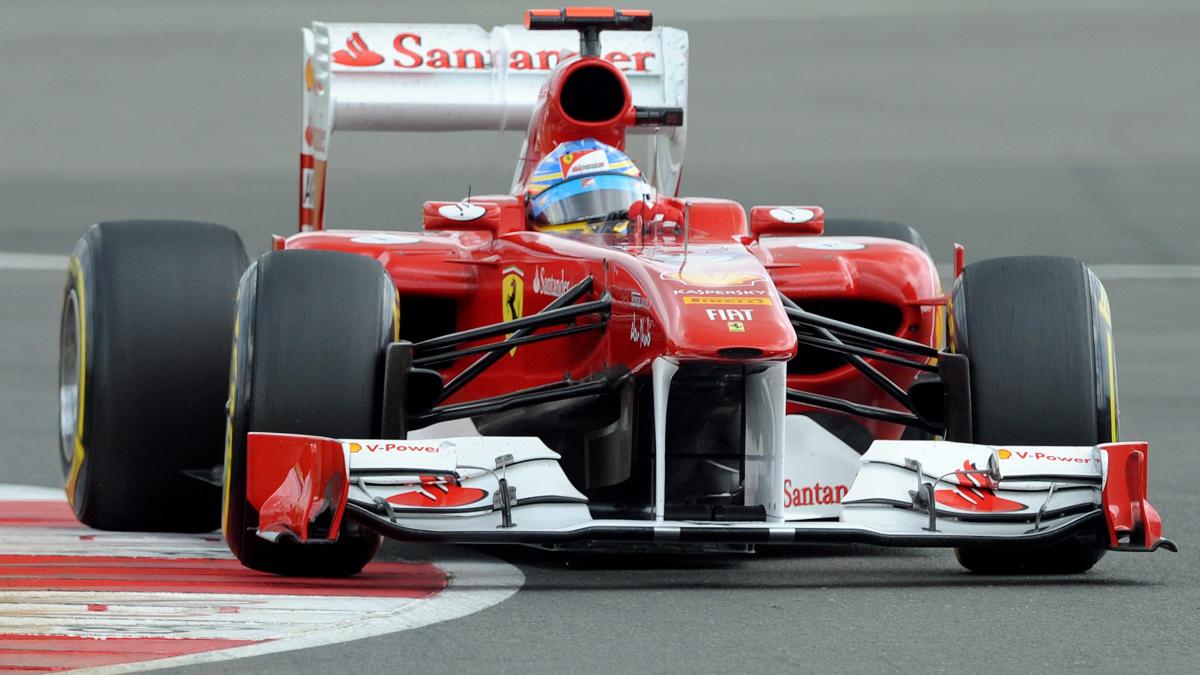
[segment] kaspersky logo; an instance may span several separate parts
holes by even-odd
[[[335,51],[332,56],[332,60],[336,63],[342,65],[360,67],[367,67],[379,65],[385,61],[382,55],[371,50],[358,32],[353,32],[346,42],[347,49]]]
[[[980,473],[972,461],[964,461],[962,470],[954,472],[956,486],[952,489],[935,491],[935,501],[939,504],[959,510],[992,513],[1021,511],[1027,508],[1024,504],[997,496],[995,492],[997,484],[990,476]]]
[[[390,496],[385,501],[398,506],[433,508],[445,508],[469,505],[478,502],[487,496],[488,492],[479,488],[461,486],[456,480],[444,477],[432,476],[420,476],[421,485],[419,489]]]

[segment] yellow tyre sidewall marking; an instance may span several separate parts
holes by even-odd
[[[241,325],[240,286],[235,298],[235,316],[231,354],[229,395],[228,395],[224,454],[222,510],[221,519],[222,535],[227,539],[230,531],[229,512],[233,455],[232,450],[233,432],[232,421],[236,412],[238,369],[238,348]]]
[[[82,439],[83,438],[87,364],[87,342],[86,295],[81,264],[77,257],[72,256],[69,261],[69,277],[72,281],[72,286],[76,294],[76,309],[78,356],[78,392],[76,432],[71,464],[65,487],[68,502],[75,508],[76,490],[79,477],[86,454]]]
[[[1111,442],[1118,442],[1118,412],[1116,396],[1115,353],[1113,342],[1113,336],[1111,328],[1107,328],[1105,333],[1108,368],[1108,387],[1110,399],[1109,403],[1110,413]]]
[[[400,300],[398,291],[393,293],[392,312],[392,341],[396,342],[400,341]],[[389,283],[392,283],[389,278]]]
[[[934,308],[934,325],[933,346],[939,349],[944,345],[943,323],[943,310],[940,306]]]
[[[1114,336],[1112,328],[1111,309],[1107,293],[1102,284],[1097,282],[1096,286],[1099,291],[1097,301],[1097,307],[1102,323],[1107,370],[1110,420],[1110,434],[1111,442],[1118,442],[1118,408],[1116,382]]]

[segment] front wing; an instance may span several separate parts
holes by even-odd
[[[247,498],[260,515],[258,534],[272,541],[281,538],[313,543],[335,539],[344,517],[398,540],[470,543],[563,544],[581,542],[688,544],[864,543],[913,547],[996,547],[1045,546],[1076,535],[1106,535],[1109,549],[1134,551],[1177,550],[1174,543],[1162,537],[1161,519],[1146,499],[1147,443],[1109,443],[1095,447],[994,447],[941,441],[878,441],[865,453],[836,520],[735,519],[722,517],[718,508],[708,520],[669,519],[661,512],[644,519],[593,519],[585,496],[571,485],[558,463],[559,456],[535,438],[465,437],[411,441],[325,438],[285,434],[251,433],[248,441]]]

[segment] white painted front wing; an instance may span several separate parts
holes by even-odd
[[[628,541],[744,541],[751,542],[854,541],[953,546],[959,540],[978,543],[982,537],[1001,545],[1006,541],[1046,537],[1098,516],[1103,469],[1102,454],[1092,448],[1011,448],[1010,453],[1027,452],[1026,459],[1002,464],[1000,482],[991,493],[1020,505],[1015,511],[987,512],[936,504],[936,524],[931,530],[928,509],[913,503],[919,481],[933,484],[935,491],[954,491],[963,487],[954,476],[954,467],[985,466],[998,449],[981,446],[940,442],[878,442],[858,461],[858,469],[840,505],[837,520],[799,521],[795,513],[763,522],[751,522],[593,519],[584,496],[570,484],[558,463],[559,456],[535,438],[484,438],[477,436],[401,442],[452,450],[461,487],[478,489],[485,494],[475,503],[454,508],[395,508],[386,516],[380,507],[390,496],[427,488],[429,477],[422,479],[418,467],[402,467],[403,459],[396,459],[396,473],[382,476],[380,455],[355,463],[355,453],[350,456],[352,513],[361,519],[371,514],[394,536],[468,542],[586,540],[592,531],[599,540],[622,541],[622,530],[629,533]],[[503,527],[497,492],[502,477],[512,489],[511,527]],[[808,431],[809,441],[821,436],[804,423],[794,422],[789,426]],[[1033,460],[1054,462],[1052,476],[1040,478],[1046,465]],[[369,477],[356,474],[365,464],[374,471]],[[849,468],[844,456],[836,464],[843,473]],[[1004,479],[1006,467],[1014,476],[1011,488]],[[1037,456],[1053,452],[1055,460]],[[924,469],[918,474],[914,460]]]

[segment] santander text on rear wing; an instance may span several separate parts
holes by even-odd
[[[302,230],[322,228],[326,163],[333,130],[398,131],[526,130],[542,83],[556,63],[579,50],[579,33],[574,30],[530,30],[513,24],[489,29],[470,24],[363,24],[315,22],[303,31],[303,107],[300,193]],[[649,31],[605,31],[601,38],[601,56],[621,69],[627,77],[635,105],[647,107],[687,108],[688,33],[662,26]],[[674,194],[679,181],[687,128],[683,126],[637,129],[657,134],[651,143],[656,186],[661,193]]]

